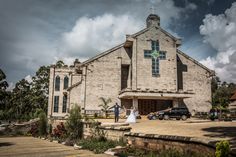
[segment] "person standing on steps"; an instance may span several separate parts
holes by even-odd
[[[119,111],[121,107],[122,106],[117,105],[119,104],[117,102],[115,105],[110,108],[114,108],[114,112],[115,118],[114,116],[115,120],[114,118],[115,122],[115,123],[119,121]]]

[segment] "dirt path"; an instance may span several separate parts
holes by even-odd
[[[78,157],[109,157],[108,155],[102,154],[95,154],[90,151],[84,150],[74,150],[74,148],[73,147],[65,146],[61,144],[51,142],[31,137],[3,137],[5,138],[0,138],[0,157]]]

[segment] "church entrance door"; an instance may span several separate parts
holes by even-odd
[[[150,112],[154,112],[166,109],[173,106],[173,104],[172,100],[164,100],[148,99],[139,99],[138,102],[138,106],[139,114],[142,115],[146,115],[150,113]]]

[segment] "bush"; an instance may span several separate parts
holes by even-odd
[[[230,149],[229,142],[227,141],[221,141],[216,144],[216,149],[215,156],[218,157],[228,157],[229,155]]]
[[[72,108],[69,113],[70,113],[68,118],[66,122],[66,127],[68,135],[71,140],[76,141],[77,139],[81,139],[83,136],[83,124],[82,120],[81,111],[79,106],[75,104]]]
[[[82,146],[82,149],[87,149],[91,151],[92,151],[97,154],[102,153],[103,153],[110,148],[114,148],[119,145],[119,146],[123,146],[126,145],[122,142],[118,141],[107,140],[105,141],[97,139],[92,138],[88,140],[84,139],[80,140],[78,143],[78,145]]]
[[[31,128],[29,132],[27,133],[29,133],[34,137],[38,135],[39,134],[38,123],[33,123],[31,126]]]
[[[56,126],[57,127],[53,129],[53,133],[52,136],[60,140],[65,139],[67,132],[66,128],[65,127],[63,122],[62,122]]]
[[[45,113],[43,112],[42,111],[39,115],[39,134],[40,136],[44,136],[47,135],[47,118]]]

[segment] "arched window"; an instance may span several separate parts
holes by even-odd
[[[66,75],[64,79],[64,89],[67,89],[68,87],[69,79]]]
[[[56,76],[55,83],[55,91],[59,91],[60,89],[60,77],[58,76]]]
[[[62,113],[66,113],[67,105],[67,95],[64,95],[63,98],[63,104],[62,109]]]

